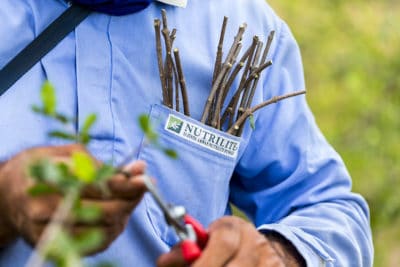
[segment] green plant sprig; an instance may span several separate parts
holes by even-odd
[[[49,261],[59,267],[78,267],[83,266],[81,259],[86,253],[96,250],[104,237],[100,231],[92,230],[82,233],[78,236],[72,236],[68,231],[68,223],[71,218],[88,223],[95,222],[101,215],[100,207],[82,205],[81,200],[82,191],[89,185],[98,187],[106,197],[108,193],[107,180],[121,170],[108,164],[99,164],[89,154],[79,151],[73,153],[67,162],[54,162],[46,158],[38,160],[29,166],[29,176],[33,178],[36,183],[27,190],[31,196],[37,196],[49,194],[58,194],[63,197],[59,206],[53,215],[51,221],[44,231],[38,243],[36,248],[39,253],[33,255],[29,260],[27,266],[32,267],[44,266],[45,262]],[[32,111],[61,123],[65,129],[70,125],[75,125],[76,120],[56,111],[57,103],[55,89],[49,82],[45,82],[41,90],[41,106],[33,106]],[[49,131],[49,137],[78,142],[85,146],[91,142],[90,131],[97,119],[96,114],[90,114],[85,120],[79,132],[70,132],[63,130]],[[140,115],[138,123],[145,136],[146,143],[152,145],[171,158],[177,158],[177,153],[173,150],[162,146],[159,141],[159,136],[153,128],[148,115]],[[101,264],[101,266],[112,266],[112,264]]]

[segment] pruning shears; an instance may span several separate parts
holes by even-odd
[[[174,205],[168,203],[163,200],[151,178],[145,173],[142,177],[147,190],[152,196],[161,210],[168,225],[174,228],[175,231],[181,242],[180,246],[183,257],[186,263],[190,264],[200,257],[202,251],[206,245],[209,237],[208,233],[202,225],[195,219],[192,216],[188,215],[184,206]],[[134,152],[124,159],[117,169],[118,172],[130,178],[130,174],[122,170],[123,166],[129,163],[134,155]]]
[[[168,225],[173,227],[181,242],[180,246],[183,257],[186,263],[190,264],[199,258],[208,240],[208,233],[200,223],[188,214],[183,206],[174,205],[166,203],[161,197],[157,190],[157,189],[150,177],[147,174],[143,175],[143,179],[148,191],[152,196],[162,211]]]

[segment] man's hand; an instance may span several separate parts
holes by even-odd
[[[293,247],[288,249],[284,246],[293,246],[286,240],[281,243],[276,237],[270,239],[261,233],[257,231],[253,225],[240,218],[230,216],[222,218],[214,222],[209,228],[209,240],[200,258],[191,265],[193,267],[271,267],[298,267],[303,266],[304,261],[298,253]],[[156,263],[158,267],[182,267],[187,266],[182,257],[179,245],[177,245],[168,253],[161,256]],[[289,250],[294,249],[294,251]]]
[[[43,147],[30,149],[20,153],[5,163],[0,168],[0,247],[4,246],[9,242],[20,236],[33,245],[37,243],[44,229],[49,222],[61,199],[61,195],[55,194],[33,197],[28,194],[28,189],[33,185],[34,181],[26,176],[28,166],[39,159],[46,158],[56,161],[68,161],[72,154],[77,151],[86,152],[81,145],[69,145],[58,147]],[[98,188],[85,188],[82,197],[82,205],[94,204],[100,208],[103,216],[95,222],[91,223],[74,221],[71,229],[73,233],[79,233],[90,228],[101,229],[105,235],[105,240],[99,250],[107,248],[110,244],[124,230],[132,211],[142,198],[146,188],[141,178],[135,177],[144,173],[145,166],[144,162],[138,161],[124,168],[125,172],[130,173],[132,177],[128,178],[124,175],[118,173],[108,181],[109,195],[105,196]]]

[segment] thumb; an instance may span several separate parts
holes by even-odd
[[[163,254],[158,258],[157,263],[157,267],[186,267],[187,265],[184,259],[182,254],[180,245],[177,245],[172,248],[170,252]]]

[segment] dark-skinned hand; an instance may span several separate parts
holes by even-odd
[[[50,160],[67,162],[73,153],[79,151],[87,153],[82,145],[67,145],[55,147],[40,147],[29,149],[18,154],[6,162],[0,165],[0,248],[20,236],[32,245],[36,244],[60,202],[61,196],[57,194],[46,195],[35,197],[28,194],[28,190],[35,182],[27,176],[27,167],[37,160],[45,158]],[[105,236],[103,244],[95,252],[103,250],[123,231],[134,208],[141,200],[146,189],[143,181],[139,176],[143,174],[145,169],[145,162],[138,161],[123,167],[125,174],[115,174],[108,182],[109,193],[106,197],[102,191],[94,187],[85,188],[82,197],[82,205],[94,204],[100,208],[102,216],[97,220],[91,223],[76,221],[72,222],[71,231],[77,233],[94,228],[102,230]],[[130,178],[126,178],[126,173],[130,174]]]
[[[287,250],[285,246],[290,242],[286,240],[282,243],[274,237],[268,238],[268,236],[261,233],[250,223],[238,217],[228,216],[220,219],[211,224],[209,228],[209,240],[200,257],[190,267],[298,267],[303,266],[304,261],[296,250],[292,251]],[[168,253],[161,255],[157,262],[157,267],[183,267],[188,266],[184,261],[179,244]]]

